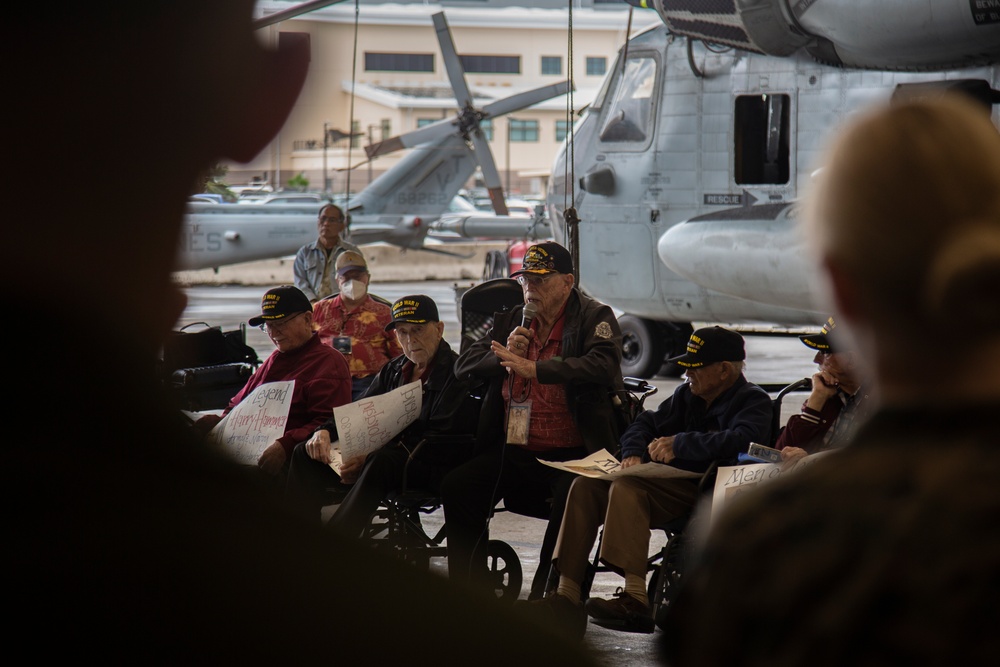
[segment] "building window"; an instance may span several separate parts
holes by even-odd
[[[360,147],[361,135],[362,137],[361,122],[358,120],[353,120],[352,123],[352,127],[351,148],[356,148]]]
[[[434,72],[434,54],[381,53],[365,52],[365,71],[427,72]]]
[[[736,184],[785,184],[789,182],[789,157],[790,153],[789,130],[789,115],[790,97],[782,94],[774,94],[737,96],[735,106],[735,154],[734,174]]]
[[[520,56],[501,56],[479,55],[461,55],[460,58],[464,71],[468,73],[495,74],[520,74],[521,70],[520,61]]]
[[[416,126],[418,129],[432,124],[436,122],[441,119],[431,118],[418,118]]]
[[[555,120],[555,138],[557,142],[561,142],[565,140],[569,132],[570,123],[565,120]]]
[[[381,133],[381,140],[384,141],[388,139],[392,136],[391,131],[391,119],[381,119],[380,125]]]
[[[607,64],[607,57],[586,57],[586,74],[593,76],[601,76],[606,74]]]
[[[509,119],[509,138],[511,142],[539,142],[539,123],[535,120],[519,120]]]
[[[541,56],[541,75],[562,75],[562,60],[561,56]]]
[[[480,121],[479,126],[482,133],[484,137],[487,141],[493,141],[494,131],[493,119],[489,118]]]

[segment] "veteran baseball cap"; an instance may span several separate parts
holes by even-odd
[[[394,302],[391,309],[392,321],[385,326],[386,331],[392,331],[398,323],[405,323],[420,324],[440,321],[437,307],[435,303],[428,295],[411,295],[400,298]]]
[[[338,256],[335,265],[337,277],[341,277],[345,274],[353,270],[363,270],[367,271],[367,264],[364,256],[360,253],[353,251],[345,251]]]
[[[555,273],[568,274],[573,274],[573,265],[572,258],[568,250],[555,242],[546,242],[530,246],[524,257],[521,269],[512,273],[511,278],[524,274],[543,275]]]
[[[300,313],[312,311],[312,305],[302,291],[291,285],[284,285],[267,291],[262,297],[261,306],[261,315],[248,319],[248,324],[255,327],[267,322],[275,322]]]
[[[835,336],[832,335],[836,325],[833,317],[831,316],[818,334],[799,335],[800,340],[807,346],[815,350],[823,352],[832,353],[839,351],[835,345]]]
[[[687,346],[686,353],[669,359],[668,362],[676,363],[684,368],[698,368],[713,363],[725,361],[741,361],[746,358],[744,340],[739,333],[717,326],[698,329],[692,333]]]

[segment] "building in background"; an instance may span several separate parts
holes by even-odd
[[[260,38],[275,44],[283,33],[308,33],[313,57],[306,85],[284,127],[268,147],[248,164],[230,164],[226,181],[232,185],[264,181],[279,189],[300,173],[309,183],[309,189],[339,194],[357,192],[400,160],[405,150],[367,161],[363,147],[456,114],[457,109],[430,16],[444,10],[477,107],[507,96],[569,78],[569,12],[565,0],[523,3],[475,0],[456,0],[437,3],[361,0],[357,14],[357,46],[355,51],[355,3],[349,0],[259,30]],[[566,95],[488,122],[484,127],[504,186],[514,195],[532,196],[543,193],[555,153],[569,130]],[[627,36],[629,8],[619,0],[576,0],[573,11],[573,107],[578,111],[594,99]],[[636,9],[632,19],[632,35],[660,21],[654,11]],[[262,16],[293,7],[297,2],[261,1],[255,15]]]

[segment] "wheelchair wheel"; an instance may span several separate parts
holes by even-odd
[[[490,540],[487,545],[488,567],[490,580],[498,599],[507,602],[512,602],[517,599],[520,593],[522,584],[522,568],[518,557],[514,549],[508,543],[498,540]]]

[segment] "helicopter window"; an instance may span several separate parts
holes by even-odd
[[[656,78],[656,61],[651,57],[636,57],[629,59],[623,73],[610,105],[600,136],[601,141],[610,142],[646,142],[652,119],[653,95]]]
[[[734,135],[735,139],[735,160],[734,171],[736,184],[784,184],[789,182],[789,113],[790,99],[788,95],[765,95],[740,96],[736,98]]]

